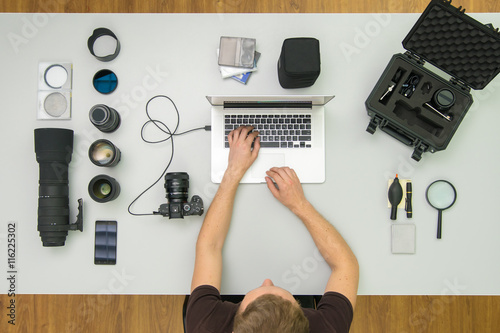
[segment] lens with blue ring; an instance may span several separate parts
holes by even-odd
[[[118,83],[118,79],[115,73],[108,69],[104,69],[99,71],[94,75],[93,80],[93,85],[95,89],[99,92],[103,94],[109,94],[113,92],[117,87]]]

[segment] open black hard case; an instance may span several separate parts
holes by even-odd
[[[435,152],[445,150],[473,102],[470,89],[482,89],[500,72],[500,33],[489,24],[484,25],[465,14],[465,9],[452,7],[451,0],[432,0],[404,40],[402,45],[407,51],[403,54],[395,54],[390,61],[365,103],[368,114],[371,118],[367,131],[372,134],[379,128],[409,146],[414,147],[412,158],[418,162],[425,151]],[[437,68],[450,75],[448,79],[444,78],[445,73],[437,74]],[[436,66],[424,66],[426,62]]]

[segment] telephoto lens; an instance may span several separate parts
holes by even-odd
[[[120,125],[121,121],[119,113],[114,109],[107,106],[103,104],[99,104],[92,107],[89,113],[89,118],[93,125],[101,131],[105,133],[110,133],[115,131]]]
[[[118,182],[113,178],[106,175],[98,175],[91,180],[88,187],[88,191],[90,196],[93,200],[97,202],[102,203],[108,202],[114,200],[119,196],[120,192],[120,187]]]
[[[103,167],[112,167],[117,165],[121,157],[121,153],[119,149],[112,143],[108,140],[104,139],[99,139],[92,144],[89,149],[89,157],[93,164]]]
[[[71,160],[73,148],[73,131],[68,129],[46,128],[41,128],[34,131],[34,146],[36,155],[36,159],[39,164],[39,188],[38,211],[38,228],[43,246],[49,247],[58,246],[64,246],[67,235],[69,230],[83,230],[82,202],[80,198],[79,203],[79,212],[76,223],[69,225],[69,191],[68,166]]]

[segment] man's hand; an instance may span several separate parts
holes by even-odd
[[[242,126],[230,132],[228,136],[228,141],[230,148],[227,171],[231,173],[238,178],[242,178],[245,173],[257,158],[260,147],[260,139],[257,131],[250,133],[254,128],[250,126]],[[252,142],[253,144],[253,150],[252,147]]]
[[[267,185],[274,197],[293,212],[297,214],[303,205],[307,203],[300,181],[294,170],[288,167],[277,168],[275,167],[266,172],[269,177],[266,177]]]

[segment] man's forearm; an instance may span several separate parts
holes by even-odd
[[[325,260],[332,269],[335,270],[340,267],[352,266],[357,267],[357,260],[355,256],[348,245],[338,231],[312,206],[309,202],[305,201],[293,211],[303,222],[313,239],[318,249]]]
[[[241,177],[235,175],[229,171],[226,171],[216,194],[207,212],[198,237],[197,246],[211,247],[215,249],[222,250],[229,228],[233,209],[235,196]]]
[[[196,251],[195,264],[191,286],[191,291],[201,285],[211,285],[215,287],[220,291],[222,274],[222,251],[231,221],[232,214],[236,192],[242,177],[258,156],[258,152],[260,147],[259,140],[257,137],[258,133],[249,133],[252,128],[244,126],[232,131],[228,136],[228,140],[230,147],[228,159],[228,166],[217,192],[207,212],[196,243]],[[252,143],[255,145],[252,150]]]

